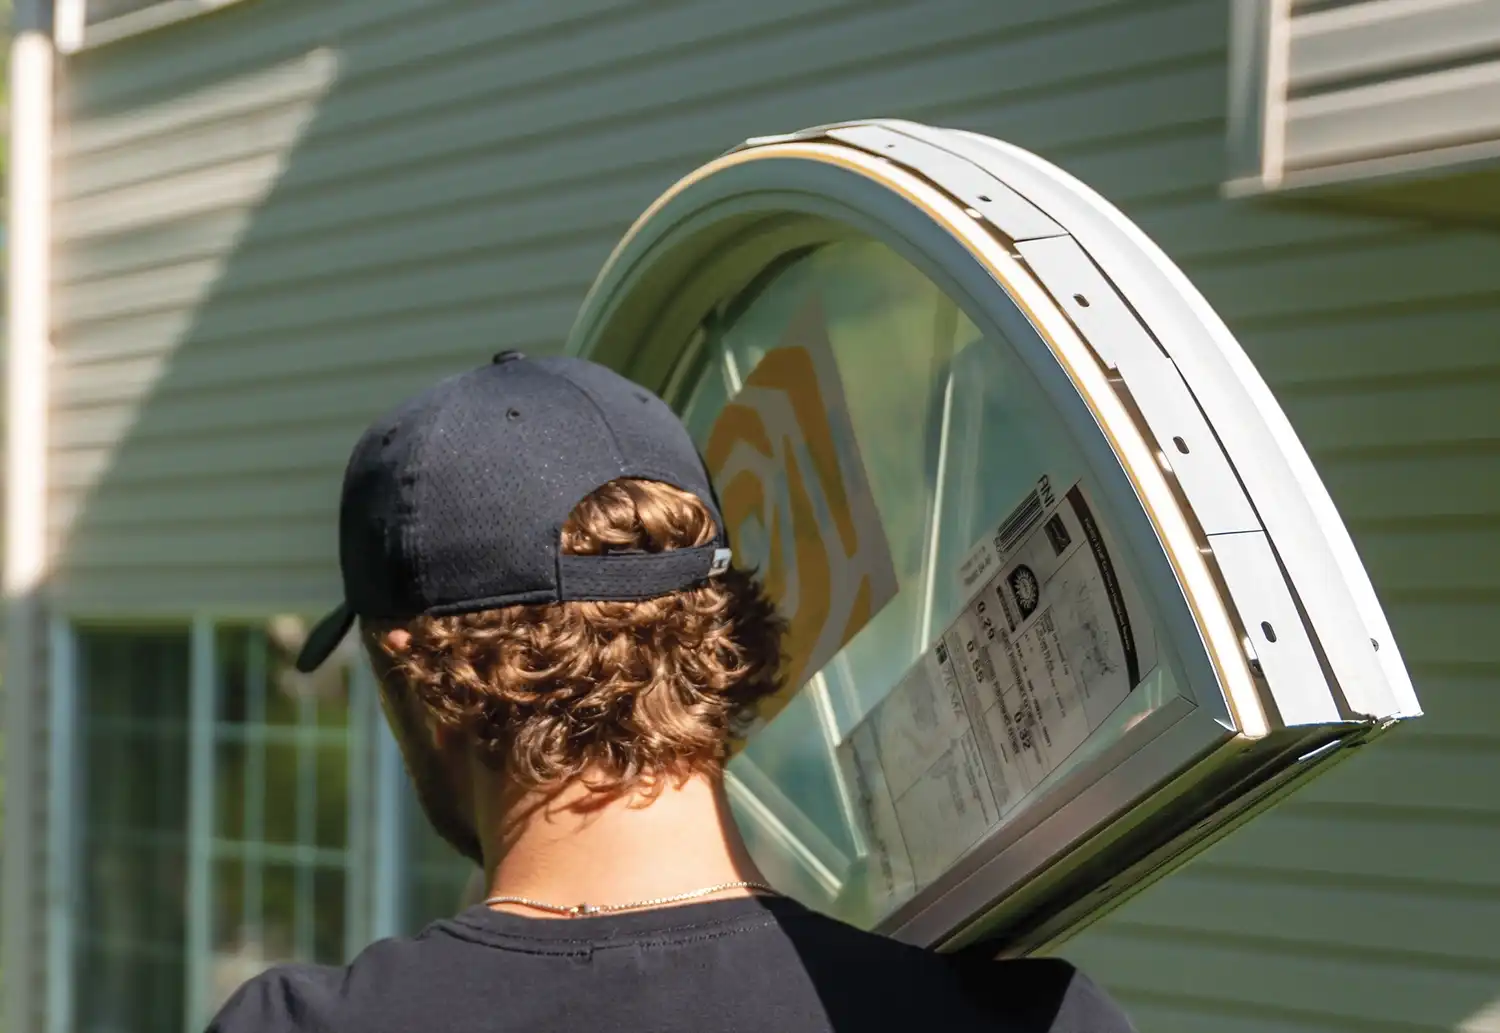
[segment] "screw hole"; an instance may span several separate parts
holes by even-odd
[[[521,414],[519,410],[514,408],[512,408],[507,411],[506,416],[507,420],[514,421],[521,419]]]
[[[1180,435],[1173,438],[1174,444],[1180,453],[1185,454],[1189,454],[1190,450],[1184,439]]]
[[[1075,302],[1081,307],[1089,307],[1090,303],[1086,297],[1080,293],[1074,295]]]
[[[1269,622],[1262,622],[1261,628],[1267,641],[1273,643],[1277,641],[1277,635],[1275,630]]]
[[[978,195],[977,200],[981,202],[989,202],[992,200],[990,196],[981,194],[982,195]]]
[[[1376,640],[1372,638],[1370,641],[1373,649],[1378,652],[1380,648],[1380,643]]]

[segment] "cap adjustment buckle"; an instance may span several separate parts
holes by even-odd
[[[710,578],[721,576],[729,569],[732,559],[732,550],[725,548],[718,548],[715,552],[706,576]]]

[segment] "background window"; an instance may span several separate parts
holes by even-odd
[[[79,628],[77,635],[78,739],[83,764],[79,832],[80,920],[74,937],[76,986],[87,990],[78,993],[75,1014],[81,1031],[179,1030],[184,1022],[186,904],[183,889],[188,877],[188,736],[190,632],[186,627],[160,630]]]
[[[395,814],[396,800],[377,801],[366,776],[373,758],[374,702],[369,691],[352,692],[348,656],[307,677],[293,670],[300,622],[276,619],[264,623],[170,628],[76,628],[78,806],[58,815],[73,825],[69,875],[78,887],[71,927],[74,1027],[87,1033],[152,1033],[199,1029],[238,985],[271,965],[289,961],[341,963],[369,939],[374,900],[372,831],[379,808]]]
[[[433,920],[454,915],[460,908],[464,894],[477,869],[431,830],[407,779],[402,788],[404,797],[405,883],[404,933],[413,934]]]
[[[210,848],[212,913],[211,926],[210,1006],[216,1007],[244,981],[270,965],[293,960],[334,963],[345,959],[355,918],[348,907],[356,864],[350,841],[351,699],[347,665],[333,664],[309,677],[294,670],[294,655],[265,627],[219,627],[215,632],[214,819]]]

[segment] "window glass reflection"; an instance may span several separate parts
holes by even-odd
[[[931,281],[885,246],[865,241],[833,245],[801,258],[739,301],[710,340],[706,365],[681,408],[715,475],[739,560],[758,564],[792,625],[792,694],[770,706],[729,769],[737,814],[767,875],[809,903],[863,924],[875,924],[1066,775],[1117,742],[1130,723],[1179,693],[1169,665],[1159,662],[1153,613],[1140,594],[1132,561],[1113,540],[1080,451],[1006,341],[989,338]]]

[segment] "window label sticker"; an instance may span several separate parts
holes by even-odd
[[[1027,799],[1030,793],[1069,758],[1157,664],[1154,627],[1111,556],[1105,533],[1081,484],[1072,485],[1059,500],[1045,477],[992,532],[969,552],[957,574],[968,601],[953,623],[839,746],[839,758],[856,796],[871,847],[870,886],[877,905],[885,912],[935,880]]]

